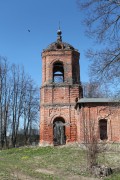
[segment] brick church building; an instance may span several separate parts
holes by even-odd
[[[119,106],[117,106],[118,101],[112,101],[108,99],[104,98],[84,98],[83,93],[82,86],[80,80],[80,68],[79,63],[80,53],[71,45],[67,43],[62,41],[61,30],[58,30],[57,35],[57,40],[44,49],[42,53],[42,85],[40,91],[41,96],[40,111],[40,145],[61,145],[71,143],[83,143],[87,138],[89,139],[95,135],[100,141],[104,140],[108,142],[120,142],[120,111]]]

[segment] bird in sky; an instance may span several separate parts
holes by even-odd
[[[28,29],[28,32],[30,32],[30,29]]]

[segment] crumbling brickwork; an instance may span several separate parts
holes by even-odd
[[[57,41],[51,44],[43,51],[42,56],[42,85],[40,91],[40,96],[41,100],[40,105],[40,145],[61,145],[74,142],[83,143],[88,134],[91,138],[95,133],[99,141],[100,140],[107,140],[107,142],[120,142],[120,108],[113,102],[108,103],[107,100],[98,98],[99,99],[93,98],[90,100],[82,98],[82,89],[80,81],[80,71],[79,60],[80,56],[79,52],[70,45],[70,44],[62,42],[61,32],[59,29],[58,33],[58,37]]]
[[[107,103],[103,103],[97,102],[99,103],[92,102],[94,103],[83,103],[82,105],[78,106],[77,105],[78,123],[78,130],[77,128],[78,134],[78,141],[79,143],[83,143],[85,140],[86,131],[88,132],[86,133],[91,133],[93,136],[93,134],[97,137],[99,141],[104,140],[107,142],[120,142],[120,109],[118,105],[114,102]],[[106,121],[106,124],[103,124],[102,128],[101,126],[100,128],[100,123],[101,119],[102,121]],[[102,132],[103,137],[103,139],[101,135],[101,134]],[[101,133],[100,132],[101,130]]]
[[[65,133],[65,141],[66,143],[70,142],[74,142],[77,141],[77,114],[75,109],[76,99],[82,97],[82,90],[80,82],[79,60],[79,52],[73,48],[72,47],[72,50],[70,45],[62,42],[57,42],[56,45],[55,49],[50,49],[51,47],[43,51],[42,56],[42,85],[40,91],[41,95],[40,116],[40,143],[43,144],[54,144],[54,120],[59,117],[60,118],[64,121]],[[53,68],[55,63],[62,64],[63,66],[64,74],[64,78],[63,82],[58,83],[54,82],[53,77]],[[62,49],[57,48],[57,44],[60,44]]]

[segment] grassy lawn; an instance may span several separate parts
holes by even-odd
[[[18,148],[0,151],[0,180],[20,180],[24,179],[31,180],[39,180],[37,179],[44,180],[69,180],[67,179],[75,180],[83,178],[83,180],[85,175],[85,180],[89,179],[87,176],[90,176],[89,175],[86,171],[87,164],[86,160],[86,156],[85,152],[78,147],[33,147],[31,148]],[[117,167],[120,166],[120,154],[115,153],[111,152],[112,153],[106,153],[106,155],[101,154],[99,157],[98,161],[105,164],[113,167]],[[107,180],[120,180],[120,172],[112,175],[111,177],[107,178]],[[93,177],[91,180],[94,179]]]

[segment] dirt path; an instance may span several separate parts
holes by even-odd
[[[13,178],[14,176],[15,180],[39,180],[39,179],[31,177],[22,173],[23,172],[15,172],[11,174]]]
[[[92,178],[80,176],[78,176],[74,175],[76,176],[67,177],[67,179],[65,180],[101,180],[97,178]]]
[[[57,174],[60,179],[62,178],[62,180],[64,179],[65,180],[101,180],[98,178],[91,178],[77,175],[63,175],[61,178],[62,173],[58,171],[58,172],[52,170],[44,169],[37,169],[36,172],[39,172],[44,174],[55,175],[57,176]]]
[[[37,169],[36,172],[42,173],[44,174],[51,175],[55,176],[53,175],[57,176],[58,173],[58,177],[63,180],[101,180],[98,178],[93,178],[87,177],[76,175],[63,175],[62,178],[60,172],[57,172],[57,173],[52,170],[42,169]],[[41,178],[37,178],[31,177],[28,175],[23,174],[22,172],[17,172],[17,171],[11,174],[12,176],[13,177],[17,180],[42,180]]]

